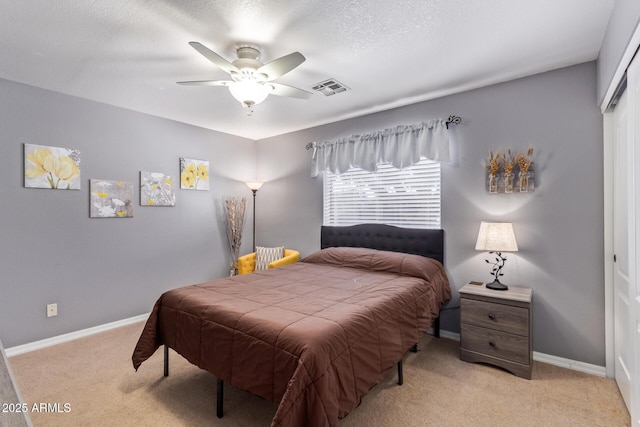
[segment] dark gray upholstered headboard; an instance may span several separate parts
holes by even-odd
[[[382,224],[360,224],[351,226],[321,226],[321,248],[334,247],[361,247],[382,250],[415,254],[435,259],[444,264],[444,229],[418,229],[404,228]]]

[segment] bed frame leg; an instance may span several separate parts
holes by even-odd
[[[218,418],[222,418],[223,416],[223,404],[224,384],[222,380],[218,379],[217,382],[217,404],[216,413]]]
[[[417,343],[413,345],[410,350],[413,353],[417,353],[418,351],[418,345]]]
[[[434,320],[433,327],[433,332],[434,337],[439,338],[440,338],[440,318],[439,316]]]
[[[166,345],[164,345],[164,377],[168,377],[169,373],[169,347]]]
[[[400,360],[397,365],[398,373],[398,380],[397,384],[401,386],[403,385],[403,364],[402,360]]]

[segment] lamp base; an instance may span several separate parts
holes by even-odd
[[[494,290],[503,291],[504,291],[508,290],[508,286],[503,284],[497,280],[494,280],[494,282],[486,284],[486,288]]]

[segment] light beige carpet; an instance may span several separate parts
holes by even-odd
[[[130,357],[142,327],[141,323],[10,358],[10,363],[26,403],[58,403],[62,412],[30,413],[34,426],[41,426],[268,426],[275,412],[273,404],[231,386],[225,387],[225,416],[220,420],[215,417],[216,379],[211,375],[193,366],[171,351],[170,376],[164,379],[162,372],[163,359],[161,349],[136,372],[132,368]],[[397,386],[396,370],[392,369],[381,383],[369,392],[360,406],[341,422],[341,426],[493,426],[629,426],[630,419],[614,381],[535,362],[532,380],[524,380],[497,368],[459,361],[457,342],[425,336],[419,344],[419,353],[407,353],[404,360],[404,386]],[[64,412],[64,404],[69,404],[70,412]]]

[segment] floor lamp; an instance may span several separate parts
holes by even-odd
[[[257,251],[256,250],[255,236],[256,226],[255,228],[256,221],[256,215],[255,217],[256,209],[256,204],[255,199],[257,191],[263,186],[263,182],[257,181],[249,181],[245,183],[251,190],[253,194],[253,252]]]

